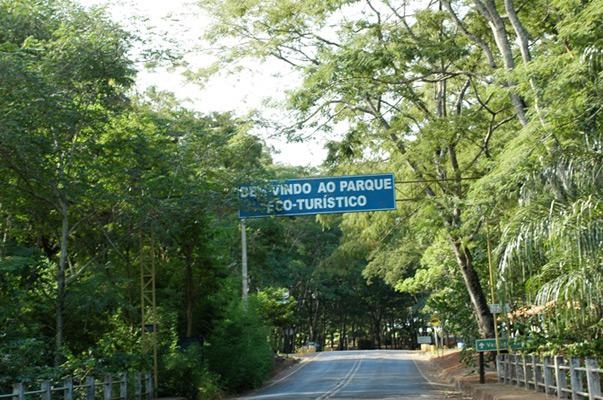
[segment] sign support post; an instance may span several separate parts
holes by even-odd
[[[248,295],[248,276],[247,253],[247,248],[246,227],[245,220],[243,217],[240,224],[241,226],[241,234],[242,256],[242,300],[245,308],[247,307]]]

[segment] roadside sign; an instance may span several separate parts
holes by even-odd
[[[417,343],[420,344],[431,344],[432,342],[432,337],[430,336],[417,336]]]
[[[495,351],[497,350],[496,343],[496,338],[488,338],[486,339],[479,339],[475,341],[475,348],[477,352],[482,352]],[[509,344],[512,349],[520,349],[522,346],[518,343],[509,340],[505,338],[499,338],[499,349],[509,349]]]
[[[307,178],[279,180],[243,185],[239,186],[239,197],[240,203],[239,218],[252,218],[274,216],[290,216],[335,213],[392,210],[396,209],[394,175],[390,173],[382,174]]]

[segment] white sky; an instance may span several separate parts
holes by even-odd
[[[204,88],[185,81],[177,72],[159,71],[153,72],[140,70],[136,85],[142,90],[150,86],[175,93],[185,106],[203,113],[232,111],[235,115],[243,116],[252,110],[270,111],[263,104],[269,99],[283,100],[285,90],[299,82],[300,78],[286,68],[285,63],[258,65],[253,72],[249,71],[235,75],[214,77]],[[141,31],[143,27],[141,19],[145,19],[144,26],[151,26],[153,31],[159,36],[177,40],[192,51],[186,58],[193,66],[202,66],[211,63],[209,56],[196,48],[203,47],[200,39],[207,20],[192,0],[76,0],[81,4],[88,6],[107,5],[112,16],[129,30]],[[269,145],[278,151],[272,156],[276,162],[292,165],[319,165],[327,154],[322,145],[315,140],[303,143],[289,143],[273,133],[258,133]],[[279,79],[273,76],[279,74]],[[277,115],[273,110],[271,115]]]

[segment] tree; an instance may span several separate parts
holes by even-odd
[[[216,114],[205,116],[183,109],[161,106],[157,109],[149,112],[159,135],[169,141],[167,148],[165,171],[158,171],[160,179],[157,186],[149,189],[156,198],[155,211],[159,228],[156,238],[168,248],[169,258],[181,272],[173,274],[174,283],[182,278],[184,311],[181,316],[184,323],[184,336],[189,337],[201,334],[199,323],[194,317],[212,296],[202,293],[205,287],[215,287],[219,276],[225,274],[226,260],[236,256],[230,246],[224,246],[220,239],[230,241],[235,237],[237,201],[236,187],[244,180],[262,172],[269,160],[265,147],[260,140],[248,134],[248,124],[227,114]]]
[[[227,1],[222,7],[215,5],[222,20],[228,22],[218,26],[216,32],[247,37],[248,53],[263,56],[276,56],[299,68],[305,75],[304,86],[290,95],[292,107],[299,112],[299,120],[306,125],[324,127],[330,121],[346,121],[350,127],[346,136],[339,144],[331,144],[330,161],[346,174],[377,162],[387,162],[398,171],[399,178],[423,182],[421,191],[416,193],[438,222],[437,227],[447,232],[449,244],[465,282],[479,326],[484,335],[493,335],[493,324],[469,244],[481,222],[466,220],[464,213],[464,203],[469,183],[465,180],[484,174],[489,156],[498,151],[495,145],[505,138],[504,127],[512,116],[502,95],[488,94],[487,79],[490,67],[481,63],[483,55],[472,48],[464,36],[458,34],[446,21],[447,14],[438,6],[412,11],[404,6],[395,7],[388,2],[325,3],[288,1],[264,9],[258,4],[245,8],[236,8]],[[337,27],[330,30],[335,17]]]
[[[1,168],[10,176],[5,182],[20,199],[17,203],[28,209],[38,211],[28,216],[36,227],[47,257],[56,263],[56,355],[58,363],[64,339],[64,315],[66,286],[68,279],[67,266],[70,262],[69,241],[78,223],[90,216],[94,210],[82,199],[94,189],[93,178],[99,174],[88,161],[95,158],[100,128],[112,112],[125,106],[123,91],[131,84],[133,72],[130,60],[126,56],[128,45],[127,35],[97,12],[86,13],[69,2],[51,1],[33,4],[21,1],[2,1],[0,5],[3,31],[1,63],[2,69],[1,107],[5,116],[0,123],[2,162]]]
[[[486,247],[484,226],[495,226],[502,218],[495,210],[501,204],[491,196],[470,192],[477,179],[492,174],[499,177],[496,166],[514,168],[527,151],[525,147],[511,160],[508,155],[520,142],[537,147],[541,140],[548,157],[564,150],[559,133],[566,130],[560,122],[568,120],[552,112],[568,100],[560,88],[575,90],[580,87],[568,74],[582,73],[580,52],[570,48],[575,60],[564,81],[550,63],[552,57],[559,65],[570,66],[567,45],[572,43],[592,60],[598,60],[599,45],[587,46],[596,37],[599,1],[570,5],[560,2],[535,2],[533,8],[518,7],[511,1],[476,0],[472,2],[442,1],[416,6],[403,2],[376,1],[328,2],[290,0],[268,5],[263,2],[210,4],[218,21],[213,31],[214,37],[231,36],[243,38],[229,56],[277,57],[300,71],[304,77],[304,85],[290,94],[290,106],[297,114],[297,124],[282,129],[303,127],[319,133],[344,120],[349,128],[343,139],[329,144],[329,164],[335,171],[350,173],[379,165],[397,171],[397,180],[410,181],[402,191],[415,201],[424,223],[428,220],[433,234],[445,237],[468,293],[481,335],[493,337],[493,319],[488,308],[482,275],[486,268],[486,258],[475,259],[477,249]],[[405,265],[368,265],[371,272],[393,277],[392,271],[416,268],[418,257],[410,257]],[[365,218],[366,240],[374,240],[389,230],[373,224],[371,216]],[[385,260],[384,251],[396,252],[396,241],[390,246],[383,246],[372,254],[374,260]],[[540,153],[529,148],[528,162],[534,163]],[[402,206],[402,217],[417,212],[413,207]],[[580,19],[588,22],[579,30],[575,24]],[[576,29],[575,42],[568,41],[572,29]],[[420,252],[429,248],[416,243]]]
[[[535,105],[538,118],[509,144],[496,168],[478,186],[480,196],[487,197],[485,192],[495,188],[494,194],[502,206],[499,264],[502,279],[501,290],[509,300],[529,309],[539,306],[542,311],[542,339],[561,345],[569,341],[584,344],[593,352],[600,345],[601,293],[601,247],[595,244],[600,231],[601,163],[600,65],[596,61],[602,52],[595,37],[600,37],[601,1],[580,4],[555,2],[550,22],[554,29],[541,44],[530,48],[535,57],[528,59],[518,72],[517,84]],[[529,32],[539,32],[540,26],[530,26]]]

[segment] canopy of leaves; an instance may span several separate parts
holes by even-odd
[[[455,265],[469,296],[480,331],[487,332],[493,325],[486,303],[492,289],[487,267],[500,266],[496,293],[515,305],[556,303],[548,312],[552,325],[542,329],[561,343],[569,332],[584,332],[578,340],[600,340],[601,298],[600,194],[601,180],[601,39],[601,1],[571,2],[531,2],[529,8],[512,2],[478,1],[441,1],[422,4],[382,1],[345,1],[325,2],[292,0],[283,2],[212,2],[209,8],[217,20],[211,36],[219,45],[221,36],[241,38],[224,59],[229,63],[241,56],[276,57],[304,74],[303,85],[289,94],[289,106],[298,114],[298,126],[321,134],[342,121],[348,127],[341,141],[329,143],[327,164],[335,174],[384,170],[395,171],[401,204],[397,212],[387,216],[367,215],[343,217],[343,241],[338,252],[364,253],[366,278],[380,278],[403,291],[428,293],[440,307],[438,286]],[[497,248],[488,263],[489,241]]]

